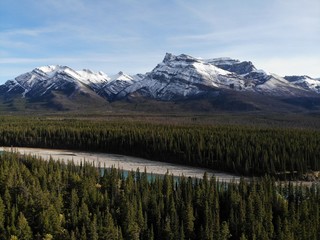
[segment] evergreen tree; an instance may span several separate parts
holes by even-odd
[[[232,235],[230,233],[229,227],[227,222],[223,221],[221,225],[221,232],[220,230],[221,234],[219,235],[221,235],[220,239],[222,240],[226,240],[230,238],[231,238]]]
[[[144,174],[132,172],[128,180],[121,170],[113,169],[105,170],[102,176],[98,174],[100,170],[86,163],[76,167],[73,162],[68,164],[44,161],[35,157],[12,153],[0,154],[0,201],[1,239],[100,239],[231,239],[318,239],[320,234],[319,218],[320,208],[320,185],[306,186],[289,183],[284,184],[269,177],[258,178],[253,180],[243,179],[239,182],[221,183],[214,178],[193,179],[183,177],[173,180],[172,176],[155,176],[147,181]]]
[[[23,214],[24,213],[20,212],[18,217],[17,224],[17,237],[22,240],[28,240],[33,239],[33,236],[32,231],[29,225],[27,220]]]
[[[0,238],[3,238],[3,235],[5,228],[4,229],[5,223],[5,206],[1,197],[0,195]]]

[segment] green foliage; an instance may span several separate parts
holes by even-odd
[[[254,175],[259,176],[267,174],[278,178],[287,179],[297,178],[310,171],[320,171],[320,132],[316,130],[270,128],[235,126],[215,126],[164,124],[128,122],[122,121],[118,122],[58,119],[1,117],[0,122],[0,146],[15,146],[75,149],[87,151],[96,151],[121,154],[142,157],[147,159],[177,163],[239,173],[243,175]]]
[[[17,234],[19,239],[24,240],[31,240],[32,238],[32,232],[27,220],[23,214],[21,211],[18,217],[17,224]]]
[[[206,175],[201,180],[182,177],[176,180],[168,174],[148,180],[145,172],[131,172],[126,179],[118,169],[106,169],[101,177],[98,173],[101,171],[88,164],[80,166],[38,159],[33,157],[4,152],[0,156],[0,218],[2,226],[1,239],[110,239],[320,239],[320,185],[314,185],[310,187],[276,182],[270,177],[249,181],[243,180],[238,184],[217,182],[214,178],[208,179]]]

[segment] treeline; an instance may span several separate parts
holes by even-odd
[[[54,148],[75,149],[89,151],[96,151],[122,154],[146,158],[152,160],[164,161],[196,166],[206,167],[211,169],[229,171],[246,175],[261,175],[268,174],[285,178],[296,178],[309,171],[320,171],[320,131],[301,129],[287,129],[235,126],[204,126],[182,125],[158,124],[130,122],[121,121],[117,122],[78,120],[53,120],[41,118],[37,119],[25,118],[9,118],[3,117],[0,121],[0,146],[15,146]]]
[[[267,177],[249,182],[243,180],[238,184],[219,183],[214,178],[210,179],[205,176],[200,180],[182,177],[177,180],[168,175],[149,178],[144,171],[130,172],[125,178],[122,172],[116,169],[108,169],[100,176],[101,170],[87,164],[79,166],[51,161],[47,162],[30,156],[20,156],[14,153],[2,153],[0,157],[0,239],[80,239],[84,240],[113,239],[175,239],[243,239],[275,239],[279,240],[302,239],[320,239],[320,186],[305,187],[288,183],[284,184],[275,183],[271,178]]]

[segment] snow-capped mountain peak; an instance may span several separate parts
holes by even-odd
[[[236,78],[235,74],[220,68],[201,59],[196,58],[183,54],[176,56],[170,53],[167,53],[163,61],[159,64],[149,73],[146,76],[142,81],[137,81],[123,91],[127,93],[138,91],[141,95],[162,100],[169,100],[179,98],[187,98],[193,96],[201,95],[205,94],[209,91],[215,91],[219,88],[229,89],[231,87],[236,90],[244,88],[244,79]]]
[[[103,72],[101,71],[97,72],[97,73],[92,71],[88,69],[84,69],[80,71],[77,71],[78,76],[79,74],[78,80],[83,83],[92,87],[94,87],[98,85],[105,84],[111,80],[109,76]]]
[[[144,80],[136,82],[123,91],[127,93],[138,91],[141,95],[162,100],[169,100],[177,98],[187,98],[206,94],[209,92],[218,94],[221,91],[227,90],[240,91],[246,91],[275,96],[305,96],[306,91],[299,86],[292,84],[285,79],[274,74],[270,74],[262,70],[258,70],[251,61],[241,61],[230,58],[217,58],[207,59],[195,58],[185,54],[178,55],[176,56],[167,52],[162,62],[157,65],[151,72],[147,74]]]
[[[284,78],[290,82],[307,90],[311,90],[317,93],[320,93],[320,79],[312,78],[308,76],[304,75],[302,76],[285,76]]]
[[[191,56],[185,54],[175,55],[171,54],[173,53],[166,53],[165,57],[164,58],[162,63],[164,63],[164,64],[168,62],[176,61],[185,62],[196,62],[201,60],[196,58],[195,58]]]
[[[58,65],[46,65],[48,66],[44,66],[36,68],[35,70],[39,70],[45,73],[51,73],[55,71],[57,71],[57,69],[59,69],[63,68],[62,66]]]
[[[118,73],[112,76],[111,75],[111,79],[110,77],[111,81],[115,81],[118,80],[123,81],[127,81],[132,82],[133,78],[134,77],[130,77],[132,76],[126,74],[121,71],[118,72]]]
[[[178,68],[176,69],[177,71],[179,67],[186,68],[190,67],[201,74],[202,73],[210,76],[209,72],[213,72],[215,74],[227,75],[231,74],[231,73],[215,66],[207,62],[206,60],[195,58],[185,54],[178,55],[176,56],[170,53],[167,53],[162,63],[158,65],[155,69],[159,69],[168,67],[173,68]]]
[[[320,80],[311,78],[307,76],[297,76],[281,77],[258,69],[249,61],[242,61],[230,58],[213,58],[209,59],[195,58],[185,54],[175,55],[168,52],[162,61],[150,72],[143,74],[129,75],[121,71],[114,75],[109,76],[101,71],[97,72],[87,69],[76,71],[67,66],[55,65],[42,66],[19,76],[13,80],[7,81],[4,85],[0,86],[1,93],[10,94],[17,94],[23,97],[28,97],[55,96],[55,94],[65,94],[69,97],[77,94],[89,96],[99,95],[109,101],[113,101],[133,96],[140,96],[154,99],[167,101],[184,99],[207,96],[217,96],[222,93],[236,91],[240,94],[248,92],[253,94],[283,97],[295,97],[308,96],[316,93],[320,93]]]
[[[86,85],[93,89],[99,84],[106,83],[109,79],[105,74],[95,73],[89,70],[80,71],[76,71],[66,66],[56,65],[49,65],[36,68],[30,72],[21,75],[10,81],[10,87],[7,91],[11,91],[15,89],[21,89],[14,92],[22,92],[22,97],[31,96],[41,96],[49,93],[53,91],[53,90],[58,91],[58,90],[67,91],[67,88],[74,89],[73,91],[79,91],[86,92],[90,91],[84,86]]]
[[[144,79],[144,75],[140,74],[138,74],[131,76],[121,71],[116,74],[112,76],[111,77],[109,82],[105,85],[98,91],[99,95],[103,96],[104,97],[110,101],[113,101],[119,98],[120,94],[122,96],[126,96],[126,92],[123,91],[128,88],[136,83],[136,82],[141,81]]]
[[[236,59],[226,58],[212,58],[214,59],[210,59],[206,60],[206,62],[214,65],[225,70],[238,74],[243,75],[250,73],[256,70],[257,70],[253,64],[249,61],[241,61]]]
[[[40,72],[44,73],[47,77],[51,78],[52,77],[56,74],[60,73],[64,73],[70,75],[70,76],[78,78],[79,77],[77,72],[67,66],[57,65],[47,65],[49,66],[45,66],[39,67],[33,70],[33,72],[39,73]]]

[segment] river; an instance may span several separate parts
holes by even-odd
[[[203,178],[205,171],[208,175],[208,177],[214,176],[217,180],[225,182],[239,182],[241,177],[241,176],[225,172],[211,170],[211,169],[187,166],[169,163],[149,160],[141,158],[115,154],[100,153],[92,152],[87,152],[71,150],[49,149],[40,148],[10,147],[0,147],[0,151],[11,151],[18,152],[21,154],[25,154],[40,157],[46,160],[52,159],[57,161],[59,160],[65,162],[72,161],[77,165],[84,162],[89,162],[98,167],[108,168],[115,167],[125,171],[135,171],[139,168],[140,172],[143,172],[145,168],[147,173],[161,175],[168,173],[178,177],[181,176],[196,178]],[[303,185],[310,186],[314,183],[319,184],[319,181],[309,182],[311,181],[291,181],[297,184],[303,183]],[[251,179],[247,177],[246,179]]]
[[[217,180],[228,182],[232,181],[239,182],[240,176],[224,172],[214,171],[210,169],[186,166],[175,164],[149,160],[145,159],[121,155],[113,154],[91,152],[87,152],[68,150],[33,148],[15,147],[11,148],[5,147],[0,147],[0,151],[13,151],[22,154],[32,155],[40,157],[47,161],[51,158],[54,160],[59,160],[65,162],[72,161],[78,165],[82,162],[86,161],[98,166],[108,168],[115,167],[127,171],[135,170],[139,169],[141,173],[146,168],[146,172],[156,174],[164,174],[168,172],[175,176],[182,176],[196,178],[202,178],[206,171],[209,177],[215,176]]]

